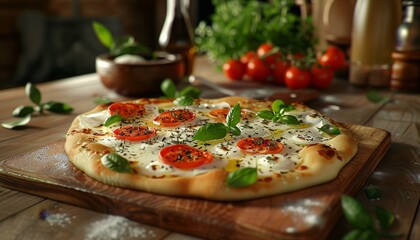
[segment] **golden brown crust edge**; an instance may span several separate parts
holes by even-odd
[[[191,177],[153,178],[134,174],[120,173],[110,170],[101,164],[100,155],[112,150],[102,145],[90,142],[86,134],[70,133],[79,127],[79,119],[75,118],[67,134],[65,146],[65,150],[73,164],[89,176],[101,182],[115,186],[135,189],[160,194],[187,197],[194,197],[220,201],[232,201],[253,199],[293,191],[327,182],[333,180],[344,166],[354,157],[358,150],[357,142],[346,128],[340,127],[341,134],[329,141],[329,146],[318,144],[308,146],[301,150],[299,154],[302,158],[302,162],[294,171],[259,181],[250,187],[242,188],[233,188],[225,186],[225,181],[227,174],[226,170],[217,169],[204,174]],[[240,97],[229,97],[205,101],[212,102],[227,102],[232,105],[238,102],[245,105],[255,104],[256,100]],[[258,108],[267,108],[270,103],[258,101]],[[100,105],[88,113],[100,111],[106,108],[106,105]]]

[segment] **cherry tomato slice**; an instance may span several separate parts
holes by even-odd
[[[226,118],[230,110],[231,109],[225,108],[222,108],[218,109],[214,109],[208,112],[211,117],[214,117],[216,121],[221,122],[225,122],[226,120]],[[248,113],[243,110],[241,110],[241,119],[245,119],[249,118],[249,117]]]
[[[166,127],[175,127],[187,122],[194,120],[196,116],[195,113],[189,110],[185,109],[174,109],[176,110],[172,110],[166,111],[158,115],[153,121],[154,124]]]
[[[123,117],[124,119],[132,117],[141,116],[145,113],[145,109],[144,105],[137,104],[131,103],[124,103],[119,102],[111,104],[108,108],[108,110],[111,115],[115,115],[117,114]]]
[[[274,140],[266,139],[259,137],[250,137],[248,138],[244,138],[239,140],[237,144],[237,146],[243,153],[250,154],[273,154],[281,152],[283,150],[284,146],[283,144]]]
[[[162,148],[159,155],[161,160],[165,163],[177,168],[184,169],[190,169],[198,167],[205,164],[211,163],[213,160],[213,156],[210,152],[201,150],[184,144],[175,144]]]
[[[113,133],[114,133],[114,137],[121,140],[138,141],[146,140],[156,135],[156,130],[153,128],[146,126],[133,126],[127,125],[114,130]]]

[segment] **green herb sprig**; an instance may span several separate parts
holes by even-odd
[[[324,124],[326,125],[321,126],[323,127],[317,128],[321,131],[331,135],[339,135],[341,133],[338,127],[334,125],[330,124]]]
[[[132,36],[124,36],[120,38],[115,38],[109,30],[105,26],[98,22],[95,21],[91,24],[98,39],[102,45],[109,49],[111,55],[114,57],[120,56],[125,54],[142,55],[151,55],[154,59],[154,54],[146,47],[136,42]]]
[[[389,232],[389,229],[395,220],[395,216],[387,210],[379,206],[375,206],[374,211],[374,215],[372,215],[362,203],[356,199],[350,196],[346,195],[341,195],[341,204],[343,211],[344,215],[347,220],[354,228],[354,229],[345,235],[343,239],[346,240],[375,240],[381,237],[386,237],[390,238],[395,237],[401,237],[401,234]],[[374,225],[378,222],[378,226]]]
[[[170,79],[165,79],[161,84],[161,90],[165,96],[165,97],[170,98],[175,98],[174,103],[175,104],[181,106],[189,106],[193,104],[195,98],[199,98],[200,94],[201,94],[201,90],[193,86],[187,86],[179,91],[178,91],[176,86],[172,80]]]
[[[208,123],[200,127],[196,132],[193,137],[194,140],[202,141],[206,141],[224,138],[228,133],[237,136],[241,135],[241,131],[236,125],[240,122],[241,116],[241,108],[239,103],[232,107],[226,117],[226,124],[220,123],[221,122],[215,123]]]
[[[22,105],[15,108],[12,113],[12,116],[19,118],[18,120],[9,122],[4,122],[1,124],[4,128],[11,129],[18,127],[23,126],[29,123],[31,119],[31,115],[35,113],[39,114],[43,114],[45,110],[54,113],[69,113],[73,111],[73,107],[69,104],[57,101],[49,101],[42,104],[42,95],[39,89],[35,85],[31,83],[27,83],[25,87],[25,94],[31,101],[36,106],[30,105]]]
[[[300,122],[296,117],[291,115],[287,115],[286,112],[291,111],[295,109],[294,106],[287,104],[283,101],[279,99],[278,99],[274,101],[273,102],[271,106],[271,110],[263,110],[258,112],[257,115],[258,117],[275,122],[279,122],[285,124],[294,125],[298,125],[301,123]]]

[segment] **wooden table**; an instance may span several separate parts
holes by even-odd
[[[392,229],[405,235],[398,239],[420,239],[420,215],[418,210],[420,193],[420,96],[412,94],[392,93],[386,90],[381,90],[382,93],[392,95],[392,101],[385,104],[370,103],[365,96],[367,90],[354,88],[348,84],[346,80],[335,79],[332,87],[321,92],[321,97],[307,104],[342,122],[368,126],[385,129],[391,133],[392,137],[391,147],[364,186],[374,185],[381,190],[382,196],[379,200],[370,201],[366,198],[363,187],[357,196],[366,206],[379,205],[393,212],[397,219]],[[95,239],[113,236],[117,239],[196,239],[194,237],[131,221],[125,218],[97,212],[6,188],[0,187],[0,239]],[[41,147],[64,138],[67,129],[75,115],[91,110],[95,105],[94,100],[100,97],[106,97],[115,100],[123,100],[127,98],[116,95],[103,87],[95,73],[37,85],[42,93],[43,100],[58,100],[69,103],[76,109],[71,115],[48,114],[34,117],[26,128],[15,130],[0,128],[0,161]],[[17,88],[0,91],[0,122],[12,120],[11,113],[16,106],[32,104],[25,95],[24,88]],[[210,65],[204,57],[199,57],[196,62],[195,73],[221,83],[227,83],[226,79]],[[337,239],[350,229],[344,218],[340,218],[327,239]],[[217,96],[217,94],[203,87],[205,96]]]

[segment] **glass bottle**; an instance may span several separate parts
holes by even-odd
[[[403,5],[405,8],[403,21],[398,28],[397,33],[397,40],[395,50],[392,55],[394,61],[392,66],[391,81],[390,85],[391,89],[409,92],[420,92],[420,0],[404,0]]]
[[[388,86],[390,81],[390,70],[392,62],[391,54],[395,47],[396,37],[396,30],[401,21],[401,0],[358,0],[356,3],[353,20],[352,40],[351,45],[350,62],[350,83],[354,85],[380,87]]]
[[[161,49],[171,53],[182,54],[185,70],[185,75],[189,75],[192,73],[195,53],[195,48],[193,30],[191,22],[188,11],[189,5],[189,0],[167,0],[167,4],[166,15],[165,19],[159,38],[159,45]]]

